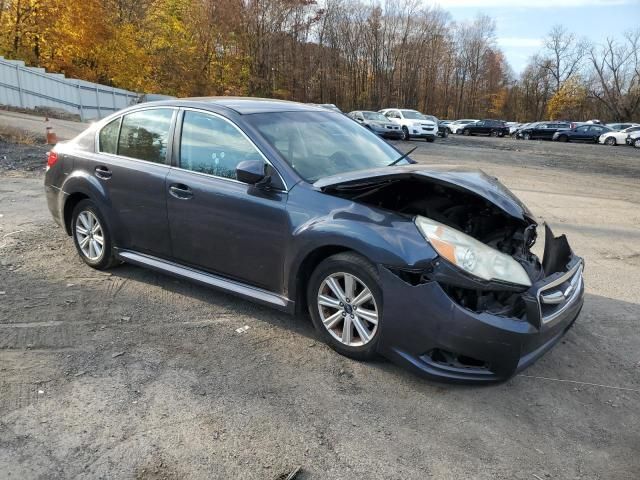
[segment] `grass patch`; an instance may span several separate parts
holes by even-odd
[[[28,145],[40,145],[46,143],[46,139],[45,136],[26,131],[22,129],[14,127],[0,125],[0,142]]]

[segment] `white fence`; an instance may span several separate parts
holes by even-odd
[[[43,68],[26,67],[23,61],[8,60],[0,56],[0,104],[29,109],[44,107],[60,109],[79,115],[82,121],[102,118],[116,111],[135,103],[139,97],[138,93],[90,82],[74,79],[69,79],[61,74],[48,73]]]

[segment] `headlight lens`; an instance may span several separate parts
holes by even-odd
[[[426,239],[432,245],[439,255],[463,270],[484,280],[499,280],[531,287],[531,281],[523,267],[510,256],[496,250],[469,236],[455,229],[425,217],[418,216],[414,219],[416,226]]]

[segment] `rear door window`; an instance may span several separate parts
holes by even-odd
[[[118,144],[118,154],[128,157],[156,163],[166,163],[167,157],[167,148],[169,141],[169,133],[174,109],[160,108],[134,112],[124,116]]]
[[[106,153],[115,154],[117,153],[118,139],[120,128],[121,117],[119,117],[112,121],[102,128],[99,134],[99,151]]]
[[[229,122],[216,116],[194,111],[185,111],[182,129],[180,149],[180,168],[230,179],[236,179],[236,166],[241,162],[247,160],[265,161],[256,148],[241,132],[238,128]]]

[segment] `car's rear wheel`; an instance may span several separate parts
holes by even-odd
[[[471,133],[468,129],[464,129],[463,131],[463,135],[465,136],[469,136]]]
[[[615,137],[607,137],[604,143],[609,146],[615,146],[617,142],[616,141]]]
[[[490,132],[490,136],[495,137],[499,136],[498,135],[498,132],[493,130]]]
[[[332,256],[320,263],[309,279],[307,291],[307,298],[310,314],[315,327],[326,342],[337,352],[354,359],[365,360],[373,358],[376,354],[382,320],[382,296],[378,272],[372,264],[360,255],[353,253],[341,253]]]
[[[561,142],[566,142],[564,143],[568,142],[568,137],[566,135],[562,135],[558,137],[558,141]]]
[[[522,136],[524,140],[531,140],[531,136],[530,133],[526,132],[522,135]]]
[[[101,270],[108,268],[118,263],[112,250],[112,242],[110,233],[106,224],[96,205],[90,199],[86,199],[79,202],[75,207],[72,216],[72,234],[76,248],[82,260],[88,265],[94,268]]]
[[[640,138],[634,140],[633,145],[636,148],[640,148]]]
[[[442,138],[447,138],[449,134],[449,130],[448,129],[444,129],[442,133]]]

